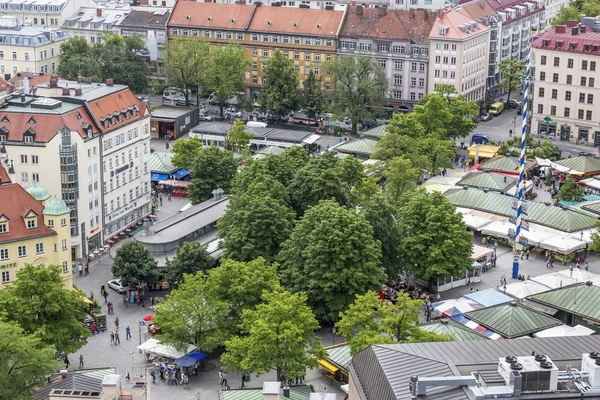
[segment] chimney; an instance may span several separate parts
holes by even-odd
[[[26,95],[22,93],[20,96],[20,99],[23,104],[26,100]]]
[[[54,75],[52,75],[49,82],[49,86],[50,88],[54,88],[58,87],[58,77]]]
[[[565,33],[566,31],[566,26],[564,25],[558,25],[556,26],[555,27],[555,33]]]
[[[378,9],[378,16],[381,17],[385,16],[386,14],[386,8],[381,6],[379,6]]]
[[[362,15],[363,13],[362,5],[357,5],[356,8],[356,15]]]
[[[97,17],[101,17],[102,15],[102,10],[101,8],[97,8],[96,11],[96,15]]]
[[[80,88],[76,88],[75,91],[75,96],[81,96],[82,94],[82,89]]]
[[[153,18],[154,14],[152,12],[148,12],[148,22],[150,22]]]
[[[69,88],[62,88],[62,94],[63,96],[67,96],[70,95],[70,91]]]
[[[415,16],[414,9],[410,8],[412,9],[409,9],[409,16],[410,18],[414,18]]]
[[[109,86],[113,86],[114,84],[114,80],[112,79],[107,79],[106,81],[106,85]]]
[[[568,20],[566,26],[568,27],[572,27],[577,26],[577,21],[575,20]]]
[[[582,33],[586,33],[586,26],[584,25],[580,25],[580,32]]]
[[[578,26],[575,26],[571,27],[571,34],[573,35],[577,35],[579,32],[579,28]]]

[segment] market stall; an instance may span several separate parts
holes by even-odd
[[[563,255],[569,255],[575,252],[586,248],[586,243],[580,240],[578,240],[566,234],[561,235],[555,235],[550,237],[543,240],[539,243],[539,247],[553,251],[554,251]]]
[[[158,182],[159,188],[167,192],[171,192],[173,196],[182,197],[188,197],[188,187],[191,183],[191,181],[171,180],[164,180]]]
[[[579,336],[585,336],[595,334],[594,330],[581,325],[577,325],[572,327],[567,325],[561,325],[556,327],[555,327],[544,330],[533,334],[533,336],[537,338],[556,337]]]
[[[503,292],[517,299],[523,299],[528,296],[533,295],[551,290],[548,286],[538,282],[530,280],[526,280],[524,281],[517,281],[509,284],[502,288]]]
[[[186,352],[181,352],[174,348],[174,347],[162,344],[158,340],[154,338],[150,338],[145,342],[138,346],[137,349],[142,351],[147,354],[161,357],[165,357],[171,359],[176,359],[182,357],[191,352],[195,350],[195,346],[189,345]]]
[[[546,286],[551,289],[555,289],[575,284],[578,282],[576,280],[567,276],[562,275],[558,275],[558,273],[549,273],[530,278],[531,280]]]

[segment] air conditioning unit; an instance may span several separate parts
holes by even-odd
[[[583,374],[588,374],[588,381],[589,385],[593,388],[600,388],[600,352],[593,352],[589,353],[584,353],[582,356],[582,363],[581,370]]]
[[[535,356],[518,357],[510,356],[500,359],[499,358],[498,371],[503,378],[507,386],[513,386],[515,383],[515,376],[521,376],[520,389],[522,393],[528,393],[553,392],[557,390],[558,382],[558,369],[547,356],[537,355]]]

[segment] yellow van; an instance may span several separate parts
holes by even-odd
[[[497,116],[501,114],[503,112],[504,108],[504,103],[502,102],[494,102],[489,108],[488,112],[493,115]]]

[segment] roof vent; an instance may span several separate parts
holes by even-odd
[[[543,362],[547,361],[547,357],[545,355],[537,354],[534,357],[535,361],[539,362]]]
[[[506,362],[510,364],[513,364],[517,362],[517,358],[514,356],[506,356],[505,359]]]
[[[209,23],[210,22],[212,21],[212,17],[210,16],[207,18]]]
[[[186,21],[187,19],[189,21],[191,18],[190,14],[189,16],[188,14],[186,17]]]
[[[236,23],[235,22],[235,18],[232,18],[231,21],[232,24]]]
[[[297,28],[298,27],[298,23],[296,22],[294,22],[293,25],[294,28]]]
[[[600,359],[600,352],[599,352],[594,351],[589,353],[589,357],[593,359]]]
[[[542,361],[544,362],[540,362],[539,366],[543,369],[552,369],[553,367],[553,366],[552,362],[546,361]]]
[[[272,25],[272,21],[268,21],[267,24],[267,26],[271,26]]]
[[[516,362],[512,364],[511,363],[510,369],[518,371],[523,369],[523,367],[521,363]]]
[[[320,30],[321,28],[321,24],[317,24],[317,30]]]

